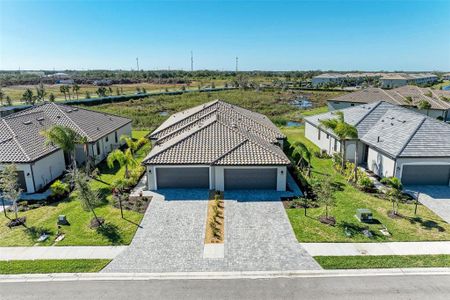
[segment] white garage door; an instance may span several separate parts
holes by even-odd
[[[180,168],[156,168],[157,187],[158,189],[165,188],[209,188],[209,167],[185,168]]]
[[[275,190],[277,186],[277,169],[275,168],[260,169],[250,168],[243,169],[224,169],[225,185],[225,190],[240,189],[262,189]]]

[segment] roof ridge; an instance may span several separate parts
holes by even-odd
[[[15,132],[13,131],[7,122],[3,119],[2,120],[3,122],[12,135],[12,138],[17,145],[21,151],[29,161],[30,160],[32,159],[30,157],[23,148],[19,141],[17,140]]]
[[[217,162],[233,152],[238,148],[249,141],[248,139],[244,139],[243,141],[239,143],[228,151],[219,156],[218,158],[211,162],[211,165],[213,165]]]
[[[218,121],[216,119],[209,122],[209,123],[204,126],[197,128],[191,128],[192,132],[186,132],[186,135],[168,146],[167,148],[162,149],[158,152],[151,155],[151,152],[146,156],[142,162],[143,163],[144,163],[150,159],[155,157],[179,144],[180,143],[190,137],[194,134],[199,132],[207,128]],[[156,150],[155,146],[152,148]]]
[[[51,104],[59,110],[73,125],[77,128],[88,138],[89,138],[89,135],[82,129],[78,125],[78,124],[71,119],[58,105],[53,102],[49,103],[50,104]]]
[[[399,91],[393,90],[392,91],[397,94],[403,99],[405,99],[405,102],[403,103],[401,103],[398,101],[388,93],[383,89],[381,89],[383,92],[384,93],[396,103],[400,105],[404,105],[406,102],[406,97],[405,97],[398,92]]]
[[[427,117],[422,117],[422,119],[419,123],[414,130],[414,131],[407,140],[400,150],[396,156],[397,157],[401,155],[401,154],[405,149],[409,143],[417,133],[420,128],[427,119]]]

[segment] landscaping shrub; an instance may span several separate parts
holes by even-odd
[[[50,187],[52,193],[52,197],[57,198],[55,199],[60,199],[64,196],[70,191],[70,185],[59,180],[56,180]]]

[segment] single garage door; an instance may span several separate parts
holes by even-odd
[[[268,189],[275,190],[277,186],[277,169],[275,168],[260,169],[250,168],[244,169],[224,169],[225,186],[225,190],[240,189]]]
[[[200,167],[198,168],[156,168],[157,184],[157,189],[164,188],[209,188],[209,167]]]
[[[450,178],[450,165],[406,165],[403,167],[402,182],[405,185],[448,185]]]

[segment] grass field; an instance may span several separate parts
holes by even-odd
[[[314,259],[325,269],[353,269],[386,268],[412,268],[435,267],[450,267],[450,255],[390,255],[386,256],[315,256]]]
[[[67,260],[27,260],[5,261],[0,261],[0,274],[15,274],[58,273],[88,273],[99,272],[111,261],[106,259],[69,259]]]
[[[124,210],[124,219],[121,218],[120,210],[112,206],[112,194],[109,184],[116,179],[124,176],[125,169],[117,167],[109,170],[104,162],[98,166],[101,173],[98,180],[94,180],[90,183],[94,188],[100,191],[105,200],[103,204],[95,209],[96,214],[106,220],[106,224],[101,231],[94,230],[89,228],[90,221],[93,217],[92,213],[84,210],[77,198],[76,192],[74,192],[64,201],[44,206],[24,212],[20,212],[18,216],[26,216],[27,220],[26,223],[27,227],[16,227],[11,229],[6,226],[8,220],[2,213],[0,216],[0,246],[30,246],[34,245],[47,246],[52,245],[57,231],[57,226],[56,222],[59,215],[65,215],[70,223],[70,226],[62,226],[61,230],[65,235],[65,239],[55,245],[62,246],[87,245],[111,245],[128,244],[130,243],[143,216],[142,214],[132,211]],[[149,151],[149,145],[146,145],[137,151],[136,156],[139,161],[143,159]],[[48,240],[42,243],[36,243],[36,240],[42,231],[47,231],[50,235]],[[148,131],[138,131],[133,133],[133,137],[146,135]]]
[[[217,99],[221,99],[230,103],[238,105],[245,108],[265,114],[273,121],[278,124],[283,124],[289,120],[298,121],[302,119],[303,110],[294,107],[288,103],[301,95],[308,96],[316,107],[321,107],[319,111],[326,111],[326,99],[341,94],[341,92],[320,92],[314,91],[314,93],[298,91],[288,91],[284,92],[278,91],[233,90],[210,93],[193,93],[169,96],[155,96],[137,100],[131,100],[126,102],[100,105],[90,108],[100,111],[108,113],[118,114],[132,119],[134,128],[153,130],[168,117],[158,114],[166,111],[169,115],[182,110]]]
[[[387,212],[391,209],[392,203],[361,191],[349,184],[332,166],[331,159],[320,159],[313,156],[312,161],[312,177],[319,178],[330,176],[343,188],[335,193],[336,199],[336,206],[331,209],[331,215],[335,217],[337,221],[336,226],[325,225],[318,221],[319,217],[325,214],[325,207],[309,208],[305,218],[303,209],[287,209],[287,213],[297,238],[300,242],[370,242],[393,241],[419,241],[450,240],[450,225],[446,223],[425,206],[419,206],[417,215],[414,215],[414,204],[400,204],[399,213],[405,217],[398,219],[393,219],[387,216]],[[304,127],[298,128],[283,128],[283,132],[287,135],[289,142],[301,141],[311,149],[316,150],[319,149],[304,137]],[[355,218],[356,208],[367,208],[372,211],[374,217],[380,224],[362,224]],[[387,227],[392,236],[388,238],[379,232],[383,223]],[[367,228],[375,235],[373,239],[366,238],[360,231]],[[345,226],[356,233],[350,238],[345,235],[344,230]]]
[[[431,87],[431,88],[436,89],[440,89],[445,86],[449,86],[450,84],[450,80],[446,80],[441,83],[436,84]]]

